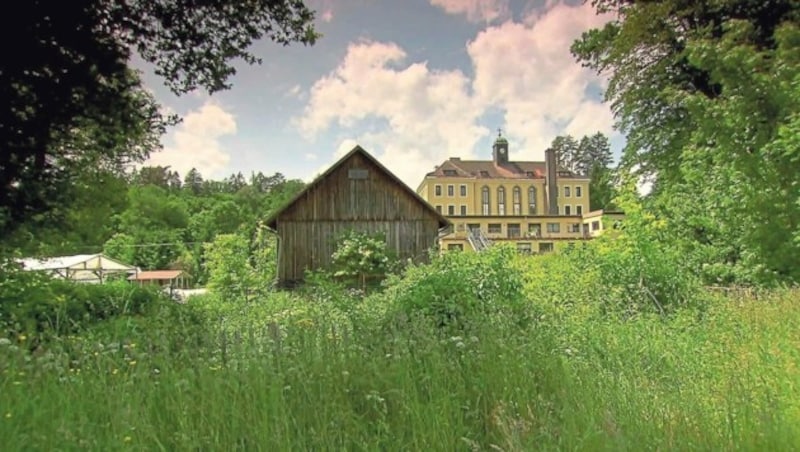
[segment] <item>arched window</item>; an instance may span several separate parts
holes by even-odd
[[[500,186],[502,187],[499,187],[497,192],[498,214],[500,215],[504,215],[506,214],[505,209],[506,202],[505,191],[504,187]]]
[[[521,215],[521,190],[519,186],[515,186],[513,189],[512,195],[513,215]]]
[[[530,186],[528,192],[528,215],[537,215],[536,201],[537,191],[534,186]]]
[[[487,216],[490,215],[490,189],[485,185],[482,189],[482,214]]]

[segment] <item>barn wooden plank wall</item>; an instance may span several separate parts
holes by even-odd
[[[282,283],[290,283],[302,280],[305,270],[328,267],[338,237],[347,230],[385,234],[388,248],[402,259],[411,258],[418,261],[425,258],[429,249],[435,246],[441,220],[430,207],[409,193],[409,189],[391,177],[364,155],[356,152],[306,192],[277,217],[277,230],[281,243],[278,277]]]

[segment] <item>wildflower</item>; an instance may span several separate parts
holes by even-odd
[[[112,371],[112,375],[116,375],[118,373],[118,369],[114,368]]]
[[[131,360],[129,363],[130,366],[135,366],[137,362],[136,360]]]
[[[9,339],[5,338],[0,338],[0,346],[6,346],[11,344],[11,342]]]
[[[124,442],[130,442],[132,441],[132,437],[130,436],[125,436],[124,438]]]
[[[8,411],[5,415],[5,419],[6,417],[7,419],[12,417],[12,414],[9,412]]]
[[[23,334],[21,334],[18,336],[18,340],[21,342],[25,341],[27,338],[27,336]]]

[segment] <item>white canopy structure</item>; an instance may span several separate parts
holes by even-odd
[[[134,274],[138,271],[136,267],[122,263],[101,254],[85,254],[80,255],[46,258],[26,258],[17,261],[22,265],[24,270],[46,272],[53,277],[73,280],[78,282],[91,283],[103,283],[108,275],[121,274]]]

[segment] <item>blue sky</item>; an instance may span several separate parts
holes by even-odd
[[[257,43],[251,51],[264,60],[260,66],[237,65],[238,73],[231,79],[232,89],[211,96],[198,92],[175,98],[145,67],[145,82],[165,108],[185,118],[163,138],[164,150],[153,154],[148,164],[168,165],[182,174],[196,166],[206,178],[220,178],[235,172],[281,172],[288,177],[309,180],[358,143],[414,188],[435,165],[451,156],[488,159],[497,128],[502,128],[510,143],[512,160],[541,160],[548,144],[559,134],[569,133],[578,137],[600,131],[610,136],[617,152],[624,139],[613,131],[613,116],[600,98],[605,81],[575,62],[569,51],[569,44],[585,30],[602,25],[608,18],[598,17],[590,6],[573,1],[541,0],[312,0],[306,3],[317,11],[316,29],[324,35],[314,46],[278,46],[266,41]]]

